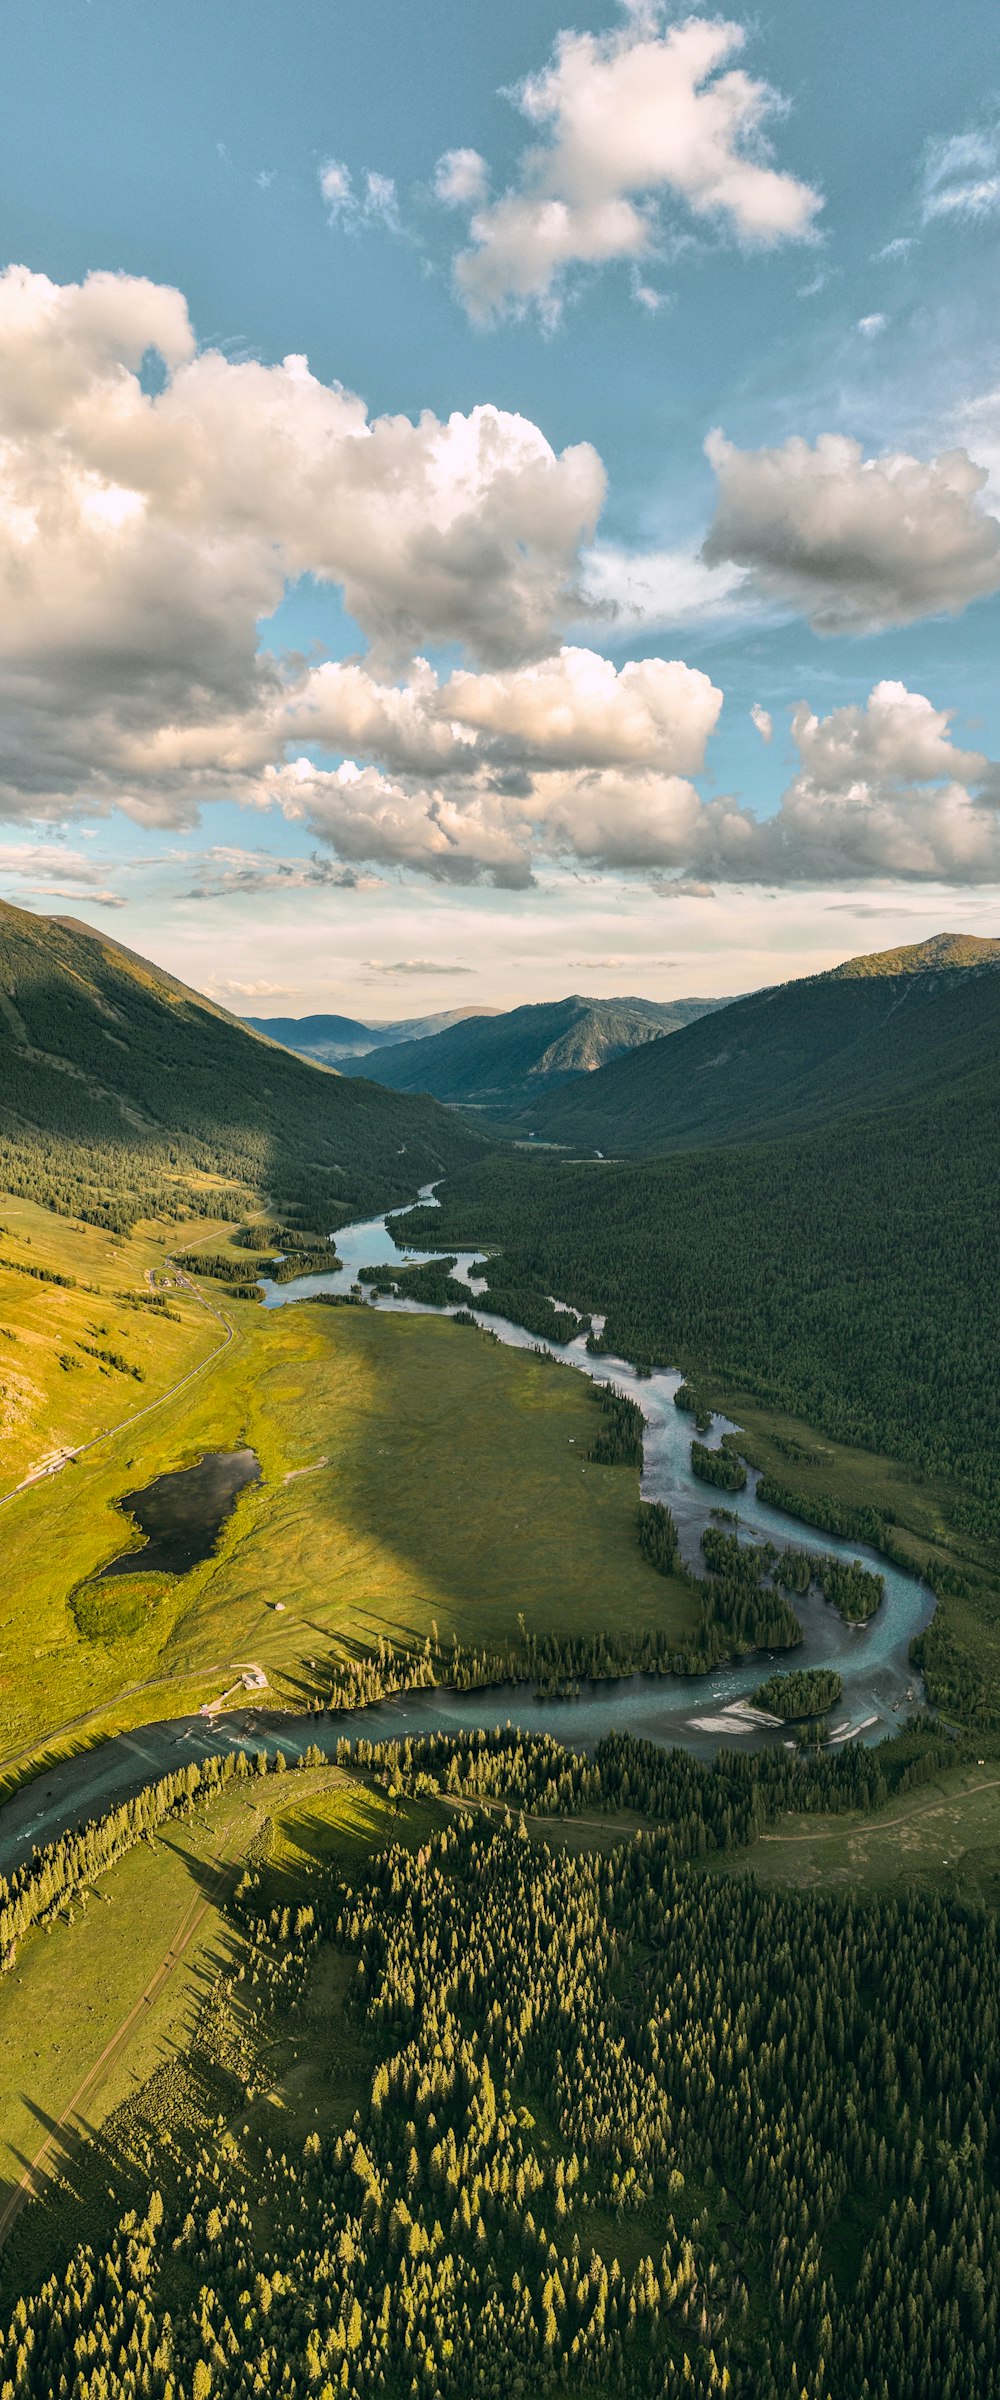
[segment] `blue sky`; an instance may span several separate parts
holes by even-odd
[[[946,925],[997,931],[1000,537],[1000,91],[995,8],[963,0],[947,20],[928,5],[779,6],[729,19],[649,7],[340,4],[41,0],[3,9],[3,252],[0,351],[7,524],[0,890],[26,906],[77,913],[246,1009],[350,1008],[375,1017],[592,990],[731,991]]]

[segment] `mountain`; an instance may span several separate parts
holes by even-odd
[[[828,972],[829,979],[894,976],[901,974],[921,974],[939,969],[989,966],[1000,963],[1000,941],[993,938],[943,933],[921,943],[853,958]]]
[[[387,1045],[425,1039],[471,1016],[497,1013],[466,1008],[384,1024],[371,1024],[343,1016],[318,1014],[299,1018],[245,1018],[244,1022],[260,1033],[299,1054],[328,1065],[338,1066],[346,1059],[367,1055]]]
[[[833,970],[751,994],[661,1040],[610,1062],[585,1083],[539,1094],[530,1116],[530,1129],[545,1139],[615,1155],[653,1154],[776,1135],[800,1126],[817,1125],[866,1103],[884,1103],[963,1070],[1000,1042],[1000,941],[943,934],[919,945],[852,960]]]
[[[622,1053],[655,1041],[724,1004],[713,1000],[682,1000],[660,1003],[634,998],[599,1000],[573,995],[557,1002],[530,1005],[487,1017],[478,1015],[420,1042],[409,1041],[380,1050],[374,1070],[380,1080],[399,1090],[432,1092],[437,1098],[505,1118],[529,1106],[552,1087],[592,1074]],[[347,1064],[345,1073],[361,1071]]]
[[[369,1081],[351,1081],[294,1057],[120,944],[72,920],[47,919],[0,903],[0,1188],[26,1193],[64,1211],[124,1230],[148,1212],[237,1214],[265,1195],[322,1229],[412,1195],[423,1182],[480,1154],[485,1139],[431,1099],[408,1099]]]

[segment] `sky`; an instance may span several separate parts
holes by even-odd
[[[844,0],[834,13],[783,0],[751,15],[571,0],[385,0],[365,10],[341,0],[0,0],[0,898],[85,920],[245,1014],[347,1013],[375,1021],[584,993],[674,996],[742,991],[944,929],[1000,934],[1000,48],[993,0],[937,4]]]

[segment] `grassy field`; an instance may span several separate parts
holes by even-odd
[[[204,1239],[205,1220],[194,1220],[190,1227],[142,1228],[129,1240],[60,1217],[28,1200],[0,1195],[0,1495],[9,1491],[59,1451],[79,1446],[145,1407],[217,1350],[223,1333],[198,1298],[164,1265],[167,1246],[183,1249],[186,1239]],[[148,1305],[155,1290],[165,1298],[164,1310]]]
[[[187,2044],[224,1924],[216,1902],[225,1889],[225,1867],[242,1856],[262,1823],[252,1784],[235,1800],[229,1792],[208,1817],[168,1826],[153,1846],[131,1851],[98,1885],[72,1922],[38,1931],[21,1947],[15,1969],[0,1982],[0,2225],[24,2172],[49,2142],[38,2172],[41,2182],[80,2132],[96,2129],[171,2053]]]
[[[62,2241],[89,2238],[126,2203],[129,2173],[153,2142],[181,2142],[215,2121],[217,2101],[232,2107],[232,2074],[240,2062],[227,2007],[213,2004],[239,1957],[239,1937],[224,1905],[248,1852],[266,1865],[266,1905],[300,1899],[317,1868],[333,1863],[347,1876],[390,1839],[421,1839],[442,1811],[434,1802],[392,1802],[376,1788],[334,1767],[228,1788],[189,1821],[168,1824],[152,1846],[140,1846],[101,1879],[85,1910],[24,1942],[14,1972],[0,1983],[0,2290],[4,2297],[49,2270]],[[238,2109],[229,2134],[249,2148],[345,2124],[367,2092],[365,2044],[343,2018],[343,2000],[355,1962],[323,1946],[307,1997],[305,2025],[276,2039],[255,2066],[256,2094]],[[36,2205],[25,2208],[22,2182],[31,2166]]]
[[[537,1631],[583,1632],[660,1625],[680,1639],[692,1620],[686,1589],[650,1569],[636,1545],[637,1472],[587,1463],[598,1420],[590,1385],[577,1373],[529,1353],[507,1350],[454,1322],[305,1303],[274,1312],[228,1299],[216,1283],[205,1289],[232,1329],[232,1341],[187,1388],[78,1462],[22,1493],[0,1516],[0,1769],[67,1727],[97,1728],[177,1713],[226,1688],[235,1662],[261,1662],[280,1698],[299,1699],[314,1681],[310,1663],[333,1646],[422,1639],[433,1627],[469,1642],[516,1638],[519,1612]],[[181,1578],[136,1575],[97,1587],[94,1574],[129,1543],[129,1527],[114,1504],[123,1492],[210,1449],[247,1445],[261,1458],[262,1481],[242,1496],[214,1555]],[[207,1339],[191,1299],[191,1344]],[[95,1600],[105,1629],[99,1639],[80,1632],[95,1623]],[[130,1387],[141,1404],[155,1385],[152,1369],[146,1385]]]
[[[713,1872],[738,1873],[750,1868],[762,1883],[787,1885],[802,1890],[836,1890],[850,1887],[866,1893],[892,1894],[915,1889],[943,1893],[975,1906],[1000,1907],[1000,1775],[995,1761],[985,1760],[981,1766],[959,1767],[908,1793],[878,1814],[787,1818],[765,1833],[750,1852],[726,1861]]]

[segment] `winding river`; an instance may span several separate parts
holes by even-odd
[[[866,1561],[886,1579],[884,1603],[866,1626],[851,1626],[815,1591],[793,1603],[805,1637],[799,1649],[778,1658],[799,1667],[835,1667],[843,1679],[843,1699],[832,1719],[842,1738],[883,1739],[923,1694],[918,1677],[909,1663],[909,1645],[934,1612],[930,1589],[861,1544],[847,1542],[792,1520],[757,1498],[758,1474],[749,1469],[747,1489],[734,1497],[698,1481],[689,1466],[693,1421],[673,1405],[682,1375],[662,1369],[642,1378],[624,1359],[587,1352],[584,1334],[565,1347],[545,1342],[480,1305],[483,1281],[474,1271],[481,1252],[458,1253],[454,1276],[467,1285],[477,1319],[508,1345],[544,1350],[600,1383],[612,1382],[635,1398],[645,1417],[643,1496],[670,1505],[687,1565],[702,1573],[700,1539],[715,1506],[731,1504],[742,1534],[769,1538],[777,1546]],[[589,1688],[576,1700],[531,1704],[525,1687],[463,1695],[418,1694],[393,1705],[392,1730],[436,1727],[494,1725],[499,1709],[527,1729],[551,1728],[572,1742],[595,1741],[613,1725],[686,1745],[711,1756],[723,1738],[754,1745],[776,1739],[774,1728],[756,1726],[740,1711],[766,1671],[759,1656],[698,1678],[644,1677]],[[341,1229],[335,1239],[341,1266],[333,1274],[263,1287],[268,1307],[287,1305],[324,1291],[347,1292],[365,1265],[417,1263],[454,1252],[402,1251],[382,1217]],[[381,1299],[379,1309],[440,1314],[419,1301]],[[717,1448],[726,1432],[738,1430],[728,1419],[716,1415],[705,1441]],[[384,1711],[370,1711],[364,1721],[381,1732]],[[434,1204],[434,1186],[427,1186],[416,1204]]]
[[[200,1715],[147,1724],[52,1766],[0,1808],[0,1872],[5,1872],[67,1827],[93,1817],[179,1763],[231,1746],[282,1753],[293,1763],[310,1743],[332,1756],[341,1738],[380,1740],[514,1723],[526,1733],[548,1732],[573,1749],[589,1748],[613,1728],[712,1758],[723,1744],[754,1749],[790,1738],[785,1728],[754,1718],[749,1698],[769,1669],[760,1653],[697,1678],[642,1676],[583,1686],[576,1698],[541,1700],[527,1683],[467,1692],[418,1690],[360,1711],[306,1718],[266,1709],[239,1709],[209,1722]],[[643,1495],[670,1505],[686,1562],[701,1572],[700,1538],[715,1506],[732,1503],[743,1535],[767,1537],[777,1546],[866,1561],[885,1577],[885,1601],[867,1625],[851,1626],[814,1590],[793,1602],[805,1638],[794,1653],[776,1653],[776,1663],[837,1668],[844,1694],[831,1719],[831,1739],[876,1742],[891,1734],[923,1696],[919,1677],[909,1663],[910,1643],[932,1616],[935,1601],[928,1587],[860,1544],[846,1542],[790,1519],[758,1499],[753,1469],[745,1491],[732,1497],[696,1480],[690,1469],[691,1419],[673,1406],[681,1375],[664,1369],[642,1378],[621,1358],[587,1353],[584,1335],[564,1347],[543,1342],[481,1306],[476,1251],[459,1254],[454,1276],[466,1284],[478,1321],[512,1347],[544,1349],[598,1383],[614,1382],[638,1401],[646,1421]],[[381,1216],[337,1231],[338,1269],[279,1285],[264,1282],[265,1305],[274,1308],[350,1289],[363,1265],[417,1263],[443,1253],[400,1250]],[[442,1314],[418,1301],[379,1300],[381,1311]],[[705,1440],[714,1447],[734,1425],[717,1415]],[[433,1203],[433,1185],[420,1192],[420,1204]]]

